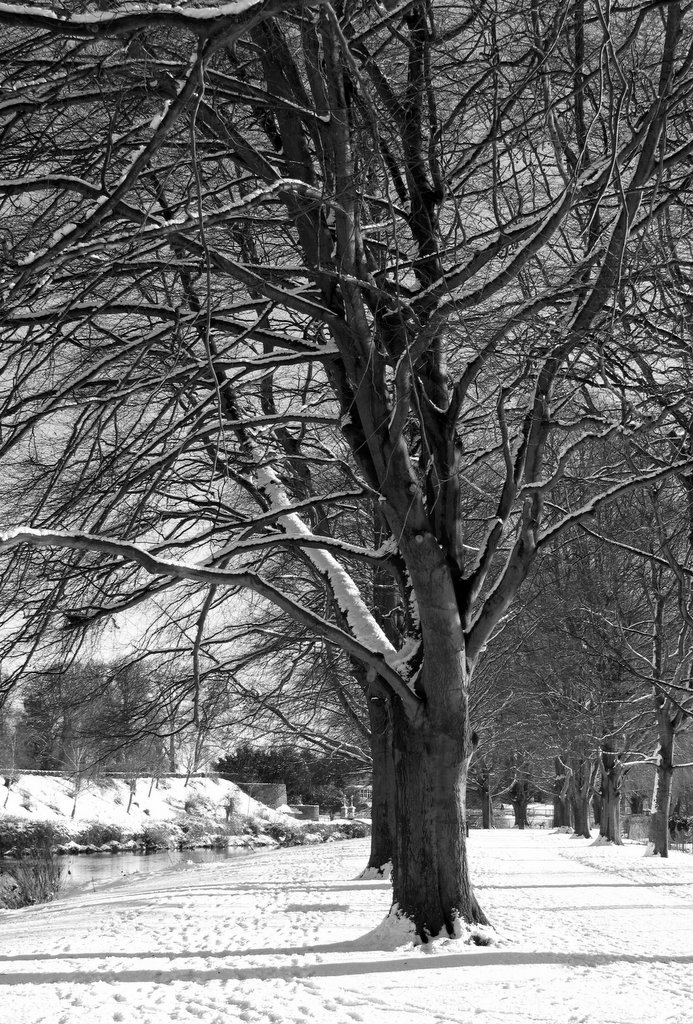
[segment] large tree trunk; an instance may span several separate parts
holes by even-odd
[[[602,791],[601,810],[599,826],[600,830],[600,836],[618,845],[622,845],[621,826],[621,799],[623,770],[619,767],[606,774],[602,773]]]
[[[412,919],[421,941],[440,934],[461,935],[460,925],[488,923],[473,894],[469,876],[465,842],[465,798],[466,776],[471,747],[465,715],[441,714],[435,717],[432,710],[423,711],[415,723],[409,720],[396,701],[393,705],[393,730],[397,824],[393,873],[393,911]]]
[[[652,804],[648,828],[648,839],[651,846],[651,852],[664,858],[668,857],[669,837],[669,830],[668,826],[673,778],[674,731],[671,727],[667,735],[663,735],[664,730],[660,728],[660,739],[658,751],[659,761],[656,767],[656,773]]]
[[[621,830],[621,808],[622,786],[624,775],[623,763],[621,759],[621,755],[616,749],[611,737],[605,737],[600,754],[601,770],[601,801],[599,825],[600,829],[600,836],[618,845],[622,845]]]
[[[371,738],[372,770],[372,806],[371,813],[372,823],[370,856],[365,874],[372,875],[377,873],[384,874],[386,867],[392,859],[395,833],[395,781],[391,718],[387,699],[370,697],[368,702]]]
[[[590,823],[590,803],[596,771],[596,762],[592,762],[589,758],[581,758],[572,773],[570,780],[570,799],[573,817],[573,825],[575,833],[586,838],[591,838]]]
[[[590,826],[589,803],[589,799],[583,798],[577,790],[571,798],[572,813],[573,819],[573,827],[576,834],[587,838],[591,838]]]

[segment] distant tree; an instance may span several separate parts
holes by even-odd
[[[227,754],[216,762],[214,770],[238,783],[265,782],[282,782],[286,784],[288,801],[293,802],[316,803],[334,812],[341,805],[350,774],[363,768],[363,764],[338,754],[326,755],[288,744],[266,748],[250,743],[243,743],[231,754]]]

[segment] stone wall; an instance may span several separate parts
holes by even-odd
[[[297,820],[308,820],[319,821],[319,805],[303,805],[291,805],[291,810],[296,812]]]

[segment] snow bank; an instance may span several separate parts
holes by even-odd
[[[118,826],[127,831],[137,831],[156,822],[171,822],[184,813],[198,813],[221,824],[227,819],[227,812],[281,822],[287,817],[272,810],[247,795],[234,783],[212,777],[194,778],[186,782],[185,778],[140,778],[135,781],[132,797],[130,784],[126,779],[100,778],[78,782],[73,779],[41,775],[20,774],[12,784],[4,807],[0,808],[0,826],[3,815],[38,821],[48,821],[76,827],[90,823]]]

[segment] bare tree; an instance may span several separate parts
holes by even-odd
[[[662,408],[643,394],[634,349],[657,375],[663,347],[653,345],[644,312],[657,322],[662,295],[639,273],[641,248],[671,212],[683,218],[690,174],[691,29],[681,3],[604,11],[599,4],[483,5],[468,9],[432,0],[383,4],[251,0],[218,8],[145,5],[122,14],[0,4],[3,35],[0,199],[3,225],[2,422],[0,461],[8,488],[2,544],[4,620],[17,658],[29,659],[62,614],[81,626],[147,603],[181,617],[196,666],[216,628],[214,604],[245,590],[276,606],[362,667],[370,698],[383,702],[391,728],[395,785],[394,904],[422,939],[486,921],[471,889],[464,846],[464,783],[473,745],[468,712],[472,674],[540,552],[575,524],[621,495],[691,466],[691,454],[668,434],[672,414],[689,396],[671,394]],[[625,433],[643,442],[635,459],[618,458],[576,485],[582,452]],[[389,633],[371,609],[374,569],[393,581]],[[382,523],[378,545],[361,543],[354,521]]]

